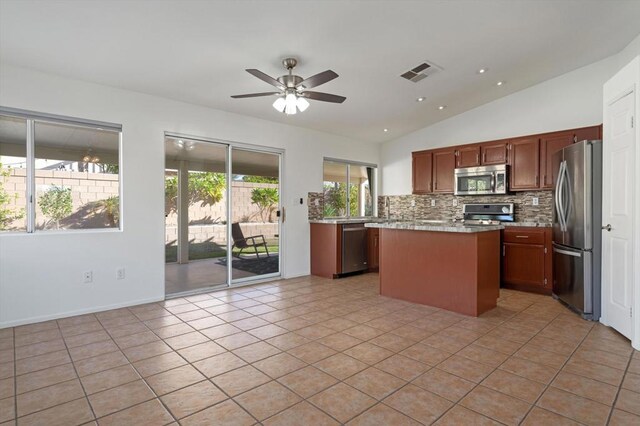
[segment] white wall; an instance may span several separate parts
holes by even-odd
[[[322,156],[378,163],[378,152],[369,145],[346,138],[146,95],[4,65],[0,70],[0,105],[75,117],[123,124],[123,232],[42,233],[0,236],[0,327],[154,300],[164,299],[164,131],[285,149],[283,199],[288,213],[283,236],[285,265],[284,276],[290,277],[309,274],[309,227],[307,219],[306,194],[310,191],[320,191],[322,187]],[[81,284],[84,270],[93,270],[94,283]],[[126,267],[126,279],[118,281],[114,278],[118,267]],[[305,204],[301,206],[296,200],[305,198]]]
[[[523,90],[463,113],[382,145],[380,156],[382,163],[381,172],[382,184],[380,195],[402,195],[411,193],[411,151],[499,139],[593,125],[602,124],[602,101],[603,85],[612,75],[632,58],[640,52],[640,36],[635,39],[621,52],[608,58]]]

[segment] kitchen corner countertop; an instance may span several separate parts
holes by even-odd
[[[397,222],[395,223],[366,223],[364,227],[387,229],[423,231],[440,232],[465,233],[476,233],[492,231],[498,231],[504,229],[504,226],[500,225],[464,226],[466,225],[459,223],[429,224],[410,222]]]

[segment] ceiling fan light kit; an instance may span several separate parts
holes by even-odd
[[[295,115],[297,111],[304,112],[310,105],[306,98],[315,100],[333,103],[342,103],[346,98],[342,96],[310,91],[306,90],[331,81],[339,76],[335,72],[328,70],[305,79],[292,73],[293,68],[298,64],[296,58],[287,58],[282,61],[284,66],[288,71],[288,73],[275,79],[256,69],[246,69],[246,71],[258,78],[279,89],[281,92],[272,92],[256,93],[230,96],[235,99],[244,98],[270,96],[276,95],[279,97],[274,101],[273,106],[277,111],[282,112],[288,115]]]

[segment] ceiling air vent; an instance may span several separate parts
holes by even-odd
[[[401,73],[401,77],[415,83],[433,74],[439,70],[438,66],[424,62],[423,63],[408,71],[402,74]]]

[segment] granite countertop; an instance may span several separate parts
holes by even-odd
[[[309,223],[316,224],[341,224],[364,223],[375,223],[380,222],[384,219],[368,217],[370,218],[352,218],[348,219],[342,218],[331,218],[315,220],[309,220]]]
[[[352,218],[348,219],[342,218],[331,218],[315,220],[310,220],[309,223],[318,224],[341,224],[364,223],[387,225],[392,226],[369,226],[374,227],[394,229],[411,229],[410,226],[415,226],[417,230],[437,230],[435,229],[421,229],[425,227],[434,227],[440,229],[444,227],[459,229],[461,227],[475,229],[479,226],[466,226],[459,220],[454,221],[450,220],[419,220],[411,221],[395,220],[389,221],[382,218],[370,218]],[[499,225],[491,226],[483,226],[482,229],[487,230],[504,229],[504,227],[550,227],[553,225],[549,222],[503,222]],[[483,232],[481,231],[446,231],[449,232]]]
[[[379,223],[366,223],[364,227],[372,228],[393,229],[422,231],[441,232],[464,233],[476,233],[494,231],[498,231],[504,229],[503,225],[470,226],[459,223],[450,222],[438,224],[434,224],[415,222],[395,222],[387,223],[381,222]]]
[[[506,227],[512,226],[517,227],[551,227],[553,223],[547,222],[502,222],[502,224]]]

